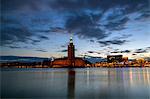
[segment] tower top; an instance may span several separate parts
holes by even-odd
[[[73,43],[73,34],[71,33],[70,39],[70,43]]]

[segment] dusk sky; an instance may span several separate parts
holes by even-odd
[[[80,57],[85,55],[95,57],[105,57],[108,55],[121,54],[130,58],[150,57],[150,0],[1,0],[1,48],[1,55],[27,56],[46,57],[62,57],[67,56],[67,46],[69,42],[70,35],[73,34],[73,40],[76,50],[76,56]]]

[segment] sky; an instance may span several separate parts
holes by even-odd
[[[1,34],[0,55],[3,56],[9,55],[18,56],[25,56],[48,57],[62,57],[67,56],[67,46],[69,42],[70,36],[73,33],[73,41],[76,49],[75,53],[77,57],[81,57],[85,56],[90,57],[107,57],[107,55],[115,55],[121,54],[130,58],[150,57],[150,1],[148,0],[1,0],[1,15],[0,13],[1,21],[0,20],[1,28]]]

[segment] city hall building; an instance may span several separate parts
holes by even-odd
[[[75,46],[74,46],[72,37],[70,37],[70,41],[68,47],[68,57],[62,58],[58,58],[51,62],[51,66],[54,67],[84,67],[88,64],[89,64],[91,63],[87,61],[82,59],[83,58],[75,57]]]

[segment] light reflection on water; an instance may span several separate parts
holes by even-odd
[[[49,98],[56,99],[54,98],[63,99],[96,99],[100,99],[98,98],[107,99],[149,99],[150,97],[150,68],[90,68],[62,69],[55,69],[49,68],[51,69],[2,69],[1,76],[1,97],[6,98],[39,98]]]

